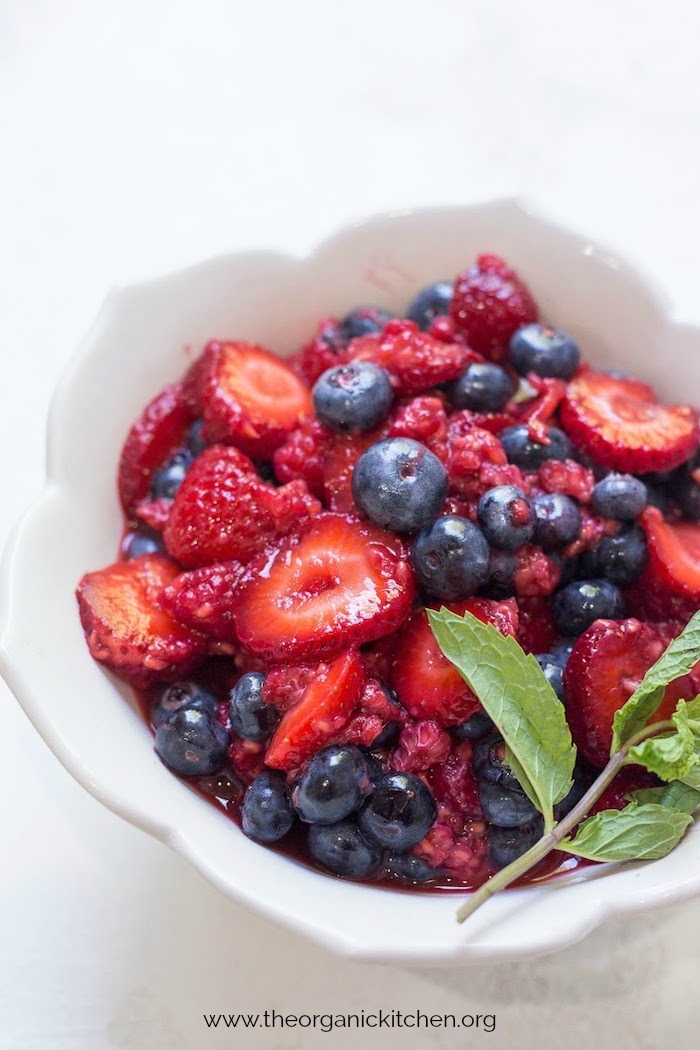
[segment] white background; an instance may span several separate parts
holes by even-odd
[[[278,0],[169,0],[0,0],[0,446],[3,458],[0,539],[42,484],[44,419],[54,383],[109,287],[234,248],[270,246],[301,252],[341,223],[383,209],[527,193],[551,213],[630,256],[664,286],[677,313],[699,321],[700,88],[697,58],[700,15],[690,0],[568,3],[456,0]],[[205,1050],[209,1047],[459,1047],[685,1050],[696,1043],[700,903],[606,927],[572,950],[535,962],[444,971],[404,970],[344,963],[228,903],[168,851],[105,811],[64,774],[0,684],[0,1047],[4,1050]],[[287,1013],[420,1008],[426,1012],[497,1012],[493,1035],[367,1033],[366,1038],[292,1032],[232,1035],[205,1031],[201,1013],[267,1008]]]

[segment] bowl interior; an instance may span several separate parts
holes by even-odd
[[[454,897],[390,892],[324,877],[247,840],[226,818],[165,771],[153,753],[150,736],[129,702],[128,691],[90,659],[78,620],[73,592],[80,575],[114,559],[120,532],[120,515],[114,482],[120,448],[129,425],[158,388],[181,375],[189,359],[210,337],[254,339],[282,354],[291,353],[310,333],[319,317],[374,303],[399,312],[422,285],[455,274],[483,250],[503,254],[527,279],[547,319],[569,330],[580,342],[585,356],[602,366],[624,368],[654,383],[663,396],[686,401],[689,390],[700,390],[700,336],[697,330],[668,324],[664,304],[632,269],[515,205],[505,202],[477,208],[452,209],[381,218],[338,235],[306,261],[259,253],[224,257],[112,295],[57,392],[48,429],[49,480],[45,494],[21,525],[4,564],[1,656],[4,675],[42,735],[73,775],[109,807],[175,847],[226,892],[338,950],[367,958],[447,961],[459,957],[520,955],[552,949],[580,937],[606,914],[698,891],[700,840],[697,830],[666,860],[601,876],[601,872],[502,895],[462,929],[454,922]]]

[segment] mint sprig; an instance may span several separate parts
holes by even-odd
[[[467,613],[462,618],[443,608],[438,612],[428,610],[429,621],[441,649],[473,690],[503,736],[506,746],[506,760],[523,788],[545,818],[544,836],[520,858],[500,871],[475,892],[457,914],[462,922],[495,893],[519,878],[554,849],[598,861],[652,860],[663,857],[676,846],[691,823],[700,799],[700,696],[688,703],[681,700],[670,720],[650,723],[669,684],[688,673],[700,659],[700,613],[696,614],[649,671],[624,707],[616,713],[611,758],[582,799],[561,822],[554,821],[553,808],[569,791],[576,755],[562,706],[533,656],[526,655],[517,642]],[[667,787],[638,792],[623,810],[607,810],[585,819],[626,761],[639,763],[669,782]]]

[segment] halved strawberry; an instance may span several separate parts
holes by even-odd
[[[167,550],[188,569],[226,561],[247,561],[272,541],[297,528],[300,523],[320,509],[320,503],[309,494],[303,481],[295,481],[279,488],[261,480],[251,461],[236,448],[216,445],[206,449],[192,465],[176,494],[164,534]]]
[[[191,403],[203,415],[208,441],[233,444],[254,458],[267,459],[304,417],[311,416],[311,401],[309,389],[284,361],[264,348],[252,343],[211,341],[191,368],[186,379],[186,393]]]
[[[237,638],[232,615],[235,591],[245,569],[238,561],[224,563],[211,565],[178,575],[163,592],[161,600],[163,606],[179,623],[221,641],[235,643]]]
[[[267,551],[252,563],[238,593],[234,617],[240,641],[252,652],[273,663],[327,658],[349,647],[377,639],[397,628],[410,612],[415,586],[406,548],[398,538],[341,514],[321,514],[304,525],[299,534],[281,542],[275,549]]]
[[[661,512],[656,507],[647,507],[640,520],[646,534],[649,553],[648,577],[653,583],[653,589],[662,593],[669,593],[682,599],[686,599],[691,610],[690,615],[700,607],[700,523],[681,521],[673,524],[665,520]]]
[[[603,767],[608,760],[612,738],[612,725],[615,712],[624,705],[647,671],[660,656],[680,628],[642,623],[634,618],[620,621],[598,620],[583,633],[575,644],[564,673],[567,701],[567,717],[574,741],[582,754],[595,766]],[[681,697],[689,699],[697,695],[697,684],[690,675],[670,684],[653,718],[656,722],[669,717]]]
[[[667,406],[657,403],[652,387],[635,379],[614,377],[594,370],[584,370],[569,383],[560,411],[562,425],[574,444],[600,464],[623,472],[638,473],[670,470],[685,462],[697,446],[700,434],[697,412],[688,406]]]
[[[401,396],[419,393],[456,377],[462,373],[473,356],[468,347],[455,343],[444,343],[423,332],[412,321],[390,320],[381,333],[357,337],[349,346],[351,359],[371,361],[388,371],[395,392]]]
[[[153,474],[183,442],[187,428],[194,417],[187,405],[183,392],[183,384],[178,382],[168,386],[157,394],[148,404],[130,430],[121,452],[118,473],[118,489],[122,507],[128,515],[133,511],[137,503],[147,496]]]
[[[358,700],[364,679],[364,672],[360,658],[355,650],[351,650],[336,658],[330,665],[321,665],[298,703],[284,714],[270,742],[264,761],[270,767],[285,770],[296,769],[337,734],[347,722]]]
[[[161,594],[179,573],[179,566],[165,555],[151,554],[138,557],[83,576],[76,593],[81,621],[92,656],[120,676],[143,688],[157,682],[174,680],[190,671],[204,655],[207,649],[207,639],[178,623],[160,605]]]
[[[443,654],[430,627],[425,609],[414,613],[399,637],[392,673],[392,684],[401,702],[414,718],[436,721],[440,726],[447,727],[464,722],[480,708],[479,701],[454,666]],[[461,615],[468,611],[484,622],[493,624],[502,634],[515,636],[518,624],[518,611],[515,599],[499,602],[477,598],[472,598],[464,602],[446,605],[449,610]]]

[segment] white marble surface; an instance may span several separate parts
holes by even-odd
[[[271,245],[301,251],[341,222],[386,209],[522,192],[635,260],[663,282],[679,315],[700,321],[697,269],[700,88],[697,73],[698,9],[687,0],[658,5],[594,0],[583,6],[544,2],[280,0],[163,0],[5,0],[0,6],[0,428],[3,459],[0,539],[40,486],[43,466],[43,424],[53,383],[109,286],[236,247]],[[490,1034],[367,1032],[361,1044],[371,1048],[476,1046],[640,1050],[685,1050],[695,1044],[700,903],[609,926],[565,953],[532,962],[449,971],[401,970],[341,962],[225,901],[168,851],[104,811],[62,772],[1,684],[0,814],[0,1049],[5,1050],[205,1050],[209,1046],[296,1048],[357,1045],[356,1035],[270,1031],[244,1035],[205,1031],[202,1012],[307,1012],[421,1008],[426,1012],[497,1012],[496,1032]]]

